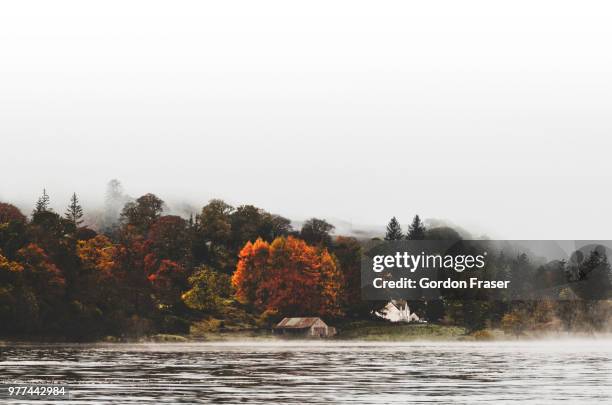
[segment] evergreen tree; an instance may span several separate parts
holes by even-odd
[[[49,207],[50,199],[47,193],[46,194],[46,189],[43,189],[43,193],[41,197],[37,200],[35,208],[34,213],[39,213],[49,211]]]
[[[419,216],[420,215],[415,215],[413,221],[409,227],[408,234],[406,235],[406,239],[413,240],[424,240],[425,238],[426,229]]]
[[[386,231],[385,240],[389,241],[394,240],[401,240],[403,237],[403,235],[400,224],[396,217],[392,217],[388,224],[386,228]]]
[[[105,233],[114,234],[118,231],[118,223],[121,210],[127,202],[132,201],[132,198],[125,193],[120,181],[116,179],[111,179],[107,185],[105,198],[104,213],[100,227]]]
[[[73,193],[73,196],[71,198],[70,203],[64,215],[65,218],[74,224],[75,227],[77,227],[84,221],[82,220],[83,214],[83,210],[78,200],[76,193]]]
[[[588,257],[584,252],[578,251],[573,254],[571,263],[568,266],[566,273],[572,289],[580,298],[594,300],[606,300],[612,297],[612,273],[610,265],[607,258],[605,248],[598,246],[589,253]]]

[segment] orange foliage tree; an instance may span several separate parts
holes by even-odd
[[[23,271],[23,266],[16,262],[11,261],[9,260],[4,256],[3,255],[1,251],[0,252],[0,270],[9,272],[10,273],[19,273]]]
[[[235,272],[232,278],[232,283],[236,290],[236,296],[240,302],[255,304],[257,299],[257,292],[259,287],[263,280],[263,273],[268,265],[270,250],[269,243],[257,238],[256,243],[247,242],[239,255],[239,261]],[[257,303],[258,308],[262,306],[261,303]]]
[[[85,271],[94,271],[104,278],[110,278],[115,267],[115,258],[117,250],[109,238],[103,235],[98,235],[91,239],[78,241],[77,246],[77,255],[81,261],[81,262]]]
[[[78,297],[80,302],[101,307],[107,309],[112,307],[121,305],[119,294],[119,288],[123,280],[123,274],[120,272],[116,262],[118,249],[109,238],[103,235],[99,235],[86,241],[82,240],[78,241],[76,250],[77,256],[81,263],[81,273],[79,274],[78,289]]]
[[[259,239],[254,243],[248,242],[240,253],[239,263],[232,279],[232,283],[236,289],[236,296],[240,301],[254,305],[259,311],[273,311],[283,315],[291,315],[298,316],[313,315],[333,317],[342,315],[341,307],[342,299],[342,277],[331,254],[325,249],[307,245],[304,241],[293,237],[278,237],[270,244]]]

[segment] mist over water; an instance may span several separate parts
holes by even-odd
[[[538,404],[559,401],[570,403],[611,403],[612,340],[547,340],[549,341],[467,342],[346,343],[342,342],[243,342],[196,344],[161,344],[25,345],[4,347],[0,365],[0,383],[52,382],[69,385],[72,402],[89,401],[93,403],[252,403],[256,404],[283,403],[315,403],[406,404],[439,402],[446,403],[508,403]]]

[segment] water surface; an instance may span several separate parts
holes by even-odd
[[[568,403],[612,403],[612,342],[603,340],[581,341],[510,342],[471,342],[347,343],[323,341],[309,342],[270,342],[170,344],[4,345],[0,362],[0,384],[23,383],[61,383],[70,386],[71,403],[258,403],[361,403],[365,404],[462,403],[466,404],[519,402],[523,404],[536,404],[564,401]]]

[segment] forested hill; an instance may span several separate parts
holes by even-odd
[[[386,302],[362,301],[360,287],[361,241],[351,237],[333,235],[334,227],[324,220],[315,218],[305,221],[299,229],[293,229],[290,220],[251,205],[231,206],[221,200],[212,200],[189,218],[164,214],[164,202],[152,193],[123,204],[115,221],[107,221],[105,227],[95,230],[83,225],[84,210],[75,193],[61,215],[50,208],[50,197],[44,192],[28,216],[8,202],[0,202],[0,336],[21,338],[56,337],[67,339],[88,340],[108,336],[130,337],[158,333],[189,333],[192,323],[213,318],[220,324],[240,324],[244,327],[267,329],[284,316],[317,316],[336,322],[371,318]],[[540,325],[560,323],[562,328],[601,327],[609,317],[609,309],[597,307],[600,303],[565,306],[555,303],[529,303],[501,302],[493,304],[442,299],[434,302],[412,303],[410,307],[430,322],[461,325],[472,331],[501,325],[511,328],[526,328],[532,323]],[[393,216],[388,225],[384,239],[460,239],[459,234],[450,228],[427,229],[417,214],[404,232],[400,222]],[[514,262],[526,257],[514,257],[497,263],[511,269]]]

